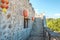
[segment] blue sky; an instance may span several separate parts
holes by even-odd
[[[39,14],[45,12],[46,17],[48,18],[52,17],[50,18],[60,18],[60,0],[30,0],[30,3],[32,3],[32,5],[34,8],[37,14]]]

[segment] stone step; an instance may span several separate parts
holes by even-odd
[[[43,35],[31,35],[30,37],[34,36],[43,37]]]
[[[43,35],[43,32],[39,33],[34,32],[36,33],[32,32],[31,35],[35,35],[39,36]]]
[[[42,20],[39,18],[37,18],[35,24],[34,22],[34,27],[33,25],[31,33],[29,39],[30,40],[43,40],[43,29]]]
[[[29,40],[43,40],[43,37],[40,37],[36,36],[34,37],[30,37]]]

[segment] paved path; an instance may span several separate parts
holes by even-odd
[[[28,40],[43,40],[43,31],[42,20],[40,18],[36,18],[34,22],[31,34]]]

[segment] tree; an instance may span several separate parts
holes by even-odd
[[[47,24],[48,28],[49,28],[53,31],[58,31],[56,32],[60,31],[60,18],[55,19],[51,18],[47,19]]]

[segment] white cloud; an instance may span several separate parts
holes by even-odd
[[[56,13],[52,16],[54,16],[54,18],[60,18],[60,13]]]
[[[60,18],[60,13],[56,13],[54,14],[45,16],[48,18]]]
[[[57,13],[53,16],[60,16],[60,13]]]

